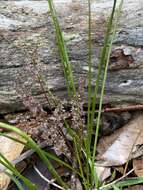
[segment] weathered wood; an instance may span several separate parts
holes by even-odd
[[[27,81],[27,72],[24,72],[24,66],[31,61],[31,54],[37,49],[36,59],[41,65],[48,86],[54,93],[60,97],[66,97],[67,94],[63,74],[60,67],[60,61],[55,41],[54,31],[48,7],[47,1],[20,1],[0,1],[0,113],[5,113],[25,109],[15,90],[14,82],[15,84],[21,79],[19,82],[21,86],[22,81]],[[126,0],[124,4],[117,37],[114,43],[113,50],[110,61],[108,78],[107,80],[105,102],[111,103],[115,105],[122,104],[130,104],[143,103],[143,48],[143,16],[142,12],[143,8],[143,0]],[[59,19],[65,38],[69,52],[70,58],[74,72],[76,82],[80,76],[86,76],[88,68],[87,65],[87,38],[87,6],[86,1],[62,0],[55,0],[55,5],[58,13]],[[93,88],[96,76],[98,59],[103,42],[103,38],[106,27],[106,21],[114,1],[104,0],[92,2],[92,31],[93,53]],[[34,94],[41,102],[45,102],[40,90],[31,87]]]

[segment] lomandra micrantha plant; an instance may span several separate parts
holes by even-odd
[[[84,190],[107,189],[118,189],[123,187],[129,184],[135,184],[143,182],[142,178],[137,178],[133,181],[113,182],[109,184],[103,185],[98,178],[96,171],[95,161],[96,155],[96,150],[99,131],[99,127],[101,115],[102,106],[104,94],[105,84],[107,76],[108,65],[111,51],[113,41],[115,37],[118,20],[121,9],[124,0],[114,0],[113,5],[110,16],[107,22],[107,28],[104,40],[104,42],[99,61],[94,92],[93,93],[91,89],[92,75],[92,44],[91,31],[92,27],[91,22],[92,19],[91,14],[91,0],[88,0],[88,54],[88,64],[89,68],[88,75],[88,112],[87,121],[86,134],[82,134],[83,130],[76,131],[70,126],[70,122],[66,120],[64,122],[64,126],[69,134],[72,140],[73,144],[72,148],[73,152],[71,159],[73,159],[74,164],[73,165],[58,158],[58,156],[52,154],[41,149],[26,133],[15,127],[4,123],[0,123],[0,127],[6,129],[10,130],[15,132],[23,138],[26,146],[29,148],[34,149],[51,173],[56,181],[59,185],[59,189],[63,189],[68,190],[70,188],[57,172],[51,162],[51,159],[55,161],[59,164],[67,168],[73,172],[76,178],[80,179],[82,186]],[[61,30],[54,4],[52,0],[48,0],[51,16],[55,30],[56,40],[61,60],[61,64],[65,78],[66,83],[68,92],[70,99],[74,100],[82,100],[77,91],[76,90],[72,69],[68,55],[67,50],[62,31]],[[29,190],[35,190],[39,189],[26,178],[20,174],[14,166],[0,153],[0,163],[5,166],[5,173],[10,176],[20,190],[24,189],[18,180],[20,178],[25,184]],[[96,102],[97,104],[96,98],[99,93],[99,81],[101,84],[101,92],[100,96],[98,116],[97,115],[96,133],[93,141],[92,142],[93,132],[93,124]],[[76,108],[76,103],[74,108],[72,111],[76,110],[76,114],[72,113],[74,114],[76,119],[73,121],[80,121],[82,125],[82,120],[80,112],[81,111],[80,107]],[[75,124],[75,125],[79,126],[79,123]],[[18,139],[12,139],[16,141]]]

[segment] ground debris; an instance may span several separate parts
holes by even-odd
[[[108,166],[121,165],[125,163],[129,160],[132,159],[132,153],[137,150],[138,145],[142,145],[143,143],[143,132],[142,128],[143,122],[143,113],[141,112],[136,114],[135,114],[134,118],[127,124],[123,127],[117,130],[112,134],[111,135],[101,139],[98,145],[98,151],[100,154],[100,156],[98,157],[100,160],[101,165]]]

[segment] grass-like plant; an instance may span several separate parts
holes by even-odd
[[[61,62],[63,69],[64,74],[69,95],[75,95],[76,92],[74,80],[71,66],[69,59],[69,58],[66,46],[64,39],[63,34],[60,27],[58,20],[57,15],[53,2],[53,0],[48,0],[49,8],[50,8],[50,12],[52,17],[53,23],[55,30],[56,38],[58,47],[61,60]]]
[[[128,180],[120,182],[118,181],[114,183],[103,185],[100,182],[96,173],[95,163],[97,142],[99,134],[99,130],[101,114],[105,86],[107,75],[109,60],[113,41],[115,37],[118,20],[122,6],[124,0],[114,0],[112,9],[111,14],[108,20],[107,25],[107,30],[105,35],[103,47],[100,56],[98,67],[98,72],[96,77],[95,88],[93,93],[91,84],[93,76],[92,75],[92,44],[91,31],[92,27],[91,6],[91,0],[87,0],[88,4],[88,64],[89,68],[88,73],[88,102],[87,125],[87,133],[84,137],[82,134],[82,129],[76,132],[70,127],[70,123],[65,120],[64,122],[64,126],[71,137],[73,142],[73,153],[72,157],[74,164],[70,166],[70,163],[64,161],[57,157],[57,156],[43,150],[25,133],[13,126],[6,124],[0,122],[0,127],[15,132],[23,138],[26,143],[25,145],[29,148],[34,149],[51,173],[56,180],[61,186],[65,190],[71,189],[68,186],[57,172],[50,161],[53,160],[72,171],[81,181],[82,185],[85,190],[114,189],[119,189],[127,185],[141,183],[143,182],[143,178],[137,178],[132,181]],[[62,66],[64,74],[68,92],[70,98],[75,98],[78,93],[75,86],[73,74],[66,46],[60,26],[55,8],[52,0],[47,0],[49,5],[52,20],[55,31],[56,38]],[[33,184],[27,179],[19,173],[15,167],[0,153],[0,163],[4,165],[6,169],[5,173],[10,176],[20,190],[24,190],[22,186],[17,179],[21,179],[27,186],[31,190],[37,190],[37,187]],[[93,131],[93,122],[95,115],[95,107],[97,103],[97,95],[99,95],[99,83],[101,83],[99,107],[97,119],[96,130],[94,141],[92,143]],[[10,137],[4,134],[5,137],[12,138]],[[81,111],[78,109],[77,114]],[[16,141],[18,139],[11,139]],[[81,121],[81,118],[78,119]]]

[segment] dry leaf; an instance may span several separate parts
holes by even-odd
[[[97,175],[100,180],[100,181],[104,181],[106,179],[111,176],[111,168],[107,167],[104,167],[96,166],[96,171]]]
[[[143,113],[141,112],[137,114],[136,114],[132,121],[130,122],[120,129],[116,131],[111,135],[101,139],[98,146],[98,151],[100,154],[100,162],[97,163],[102,165],[107,166],[121,165],[127,162],[130,156],[131,152],[134,152],[137,148],[138,146],[143,144],[143,127],[142,129],[143,123]],[[102,151],[102,155],[101,153]]]
[[[134,159],[133,162],[133,167],[135,170],[134,171],[137,176],[142,177],[143,177],[143,159]]]
[[[11,161],[17,158],[21,153],[24,147],[24,145],[7,138],[2,136],[0,136],[0,153],[1,153],[10,161]],[[2,172],[0,172],[0,190],[6,190],[9,184],[10,180],[10,178]],[[9,135],[11,137],[17,138],[19,140],[23,140],[20,136],[15,133],[11,132],[7,133],[7,135]],[[1,167],[1,163],[0,165]]]

